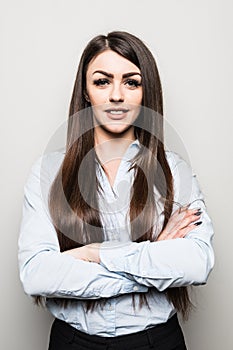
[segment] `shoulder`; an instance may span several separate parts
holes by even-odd
[[[59,151],[55,151],[45,154],[41,155],[34,160],[29,171],[26,181],[24,185],[24,191],[25,197],[29,203],[33,203],[39,207],[43,202],[43,208],[47,210],[47,205],[48,201],[47,200],[50,188],[51,185],[61,165],[64,158],[65,152]]]
[[[47,178],[51,180],[55,177],[63,161],[65,154],[65,153],[64,149],[60,149],[55,151],[45,153],[36,158],[32,164],[29,175],[29,178],[32,177],[36,176],[38,178]]]
[[[54,176],[56,174],[60,167],[63,161],[65,156],[65,152],[64,149],[60,149],[43,155],[42,157],[41,164],[42,167],[50,176]]]
[[[172,173],[173,173],[177,170],[181,168],[186,169],[192,172],[191,166],[189,162],[190,161],[185,160],[181,155],[176,152],[172,151],[165,151],[166,158],[167,160]]]
[[[166,157],[172,173],[175,197],[175,201],[182,204],[193,203],[199,201],[198,203],[204,199],[197,177],[190,164],[179,154],[175,152],[166,151]]]

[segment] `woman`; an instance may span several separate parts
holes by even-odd
[[[39,158],[33,166],[25,187],[24,209],[19,241],[19,254],[20,276],[25,292],[34,297],[38,303],[44,302],[55,318],[51,331],[49,350],[70,349],[186,349],[183,334],[177,319],[177,311],[187,318],[191,304],[187,286],[205,284],[215,261],[211,244],[213,233],[211,222],[206,212],[203,196],[189,166],[177,154],[163,150],[163,118],[162,91],[156,63],[150,51],[140,39],[126,32],[111,32],[107,36],[99,35],[89,42],[81,57],[70,106],[66,150],[49,153]]]

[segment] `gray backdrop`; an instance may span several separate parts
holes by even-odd
[[[157,58],[163,86],[166,118],[181,137],[205,195],[209,213],[215,226],[215,241],[216,263],[207,285],[195,288],[194,298],[197,308],[183,327],[189,350],[231,350],[233,346],[232,336],[230,328],[231,322],[233,285],[230,259],[233,241],[231,234],[232,196],[232,123],[231,100],[233,74],[232,23],[232,0],[149,0],[145,1],[119,0],[112,4],[108,1],[48,0],[7,0],[0,3],[1,51],[0,58],[1,81],[1,118],[2,126],[0,130],[1,154],[1,251],[0,255],[1,283],[1,309],[0,348],[6,350],[46,350],[52,317],[45,311],[34,306],[31,299],[24,294],[18,275],[17,256],[17,244],[23,197],[23,186],[32,163],[45,149],[55,130],[66,120],[70,98],[80,53],[89,39],[95,35],[117,29],[130,31],[143,39]]]

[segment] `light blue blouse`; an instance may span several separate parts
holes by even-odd
[[[181,157],[173,152],[165,152],[173,175],[175,195],[174,202],[174,212],[181,205],[190,204],[190,208],[201,208],[202,212],[201,218],[202,224],[198,226],[184,238],[154,242],[146,241],[139,243],[130,241],[129,222],[126,215],[129,206],[130,194],[129,190],[133,180],[133,170],[128,171],[130,165],[129,161],[138,151],[140,146],[137,140],[130,144],[120,164],[113,187],[111,187],[107,178],[101,167],[97,165],[97,176],[104,190],[103,194],[99,196],[99,206],[104,227],[105,239],[100,248],[101,264],[78,260],[66,254],[61,254],[56,232],[52,223],[47,204],[48,191],[64,157],[64,150],[51,152],[38,158],[33,164],[24,188],[24,199],[19,241],[19,263],[20,277],[25,293],[31,296],[41,295],[47,298],[46,306],[54,317],[64,320],[80,331],[107,337],[116,336],[139,331],[167,321],[176,311],[173,305],[168,302],[163,292],[167,287],[174,287],[205,284],[214,264],[214,255],[212,246],[213,228],[196,178],[191,169]],[[103,297],[109,299],[105,306],[86,313],[84,305],[84,299],[98,299]],[[161,198],[155,189],[158,217],[154,232],[155,237],[160,232],[163,219],[163,206]],[[152,287],[153,291],[148,298],[150,309],[146,306],[139,308],[139,293],[148,291]],[[63,298],[72,298],[67,307],[63,307],[56,302],[56,297]],[[136,292],[135,297],[135,309],[133,309],[131,292]]]

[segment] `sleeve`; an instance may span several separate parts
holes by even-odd
[[[205,284],[214,264],[214,254],[212,245],[213,231],[213,227],[210,218],[207,213],[203,195],[198,184],[196,176],[186,162],[174,153],[169,159],[170,166],[173,174],[175,195],[174,202],[180,206],[188,205],[191,208],[201,208],[202,214],[201,218],[202,224],[194,229],[184,238],[180,238],[169,240],[151,242],[148,240],[140,243],[130,242],[124,245],[108,241],[101,244],[100,253],[101,265],[113,272],[123,273],[139,283],[149,287],[154,287],[161,291],[163,291],[169,287],[176,287]],[[173,210],[177,209],[175,204]]]
[[[57,297],[84,299],[91,299],[106,298],[136,291],[139,292],[146,292],[148,288],[140,285],[136,282],[120,274],[108,270],[99,264],[84,261],[76,259],[69,255],[60,253],[59,244],[56,232],[43,202],[41,190],[41,182],[40,173],[42,156],[33,165],[24,188],[24,195],[22,216],[18,244],[18,255],[20,279],[22,283],[25,293],[32,296]]]

